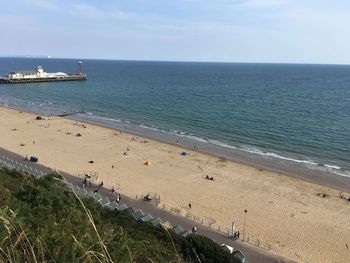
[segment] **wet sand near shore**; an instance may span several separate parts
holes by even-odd
[[[272,244],[275,252],[300,262],[349,262],[350,258],[350,221],[350,203],[344,199],[339,198],[339,190],[325,186],[326,181],[315,184],[291,176],[220,158],[180,147],[98,126],[58,117],[47,117],[43,120],[35,120],[36,115],[11,109],[0,107],[0,146],[24,156],[34,154],[39,157],[39,162],[49,167],[56,168],[77,176],[88,171],[94,171],[106,187],[115,187],[124,194],[133,197],[144,192],[155,192],[161,196],[161,203],[178,208],[229,228],[233,219],[236,222],[239,230],[243,232],[243,211],[247,208],[246,232]],[[214,181],[204,179],[206,175],[213,177]],[[183,151],[187,151],[187,156],[179,155]],[[347,198],[350,193],[342,192]],[[144,164],[148,159],[151,165]],[[190,201],[193,208],[187,207]],[[338,184],[342,186],[341,180]]]

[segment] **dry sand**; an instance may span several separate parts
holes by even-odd
[[[24,155],[36,154],[41,164],[75,175],[82,174],[86,171],[95,171],[106,187],[115,187],[122,193],[131,197],[144,192],[154,192],[160,195],[162,203],[184,210],[189,210],[188,203],[192,203],[191,213],[230,228],[233,219],[242,233],[244,208],[248,210],[246,228],[246,232],[272,244],[274,252],[301,262],[350,262],[350,208],[348,202],[339,197],[339,191],[307,182],[287,176],[228,161],[222,162],[216,157],[190,151],[188,156],[180,156],[182,148],[139,137],[136,142],[131,139],[135,136],[110,129],[57,117],[50,117],[45,120],[35,120],[36,115],[11,109],[0,107],[0,147]],[[215,181],[204,180],[205,175],[213,176]],[[151,160],[151,166],[143,165],[146,160]],[[123,154],[129,145],[130,149],[128,156]],[[319,197],[317,193],[325,193],[328,197]],[[94,160],[93,165],[87,162]],[[146,139],[147,143],[140,142]],[[80,137],[75,135],[81,133]]]

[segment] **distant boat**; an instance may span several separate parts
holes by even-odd
[[[3,77],[0,77],[0,84],[17,84],[24,83],[45,82],[68,81],[79,81],[87,79],[87,75],[83,73],[82,68],[82,62],[78,62],[80,72],[69,74],[63,72],[49,73],[45,72],[42,66],[38,66],[35,71],[21,71],[11,72],[7,75]]]

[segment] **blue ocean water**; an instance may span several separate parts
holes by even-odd
[[[260,64],[218,63],[164,62],[83,60],[84,70],[88,75],[88,81],[28,84],[18,85],[0,85],[0,103],[28,110],[50,113],[59,113],[79,110],[83,107],[95,121],[102,120],[118,121],[173,134],[254,154],[302,164],[309,168],[329,171],[341,175],[350,176],[350,66],[334,65]],[[11,71],[32,69],[41,64],[47,72],[72,72],[77,70],[77,60],[65,59],[0,58],[0,75],[4,75]]]

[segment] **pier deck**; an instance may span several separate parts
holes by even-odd
[[[74,75],[69,75],[64,77],[50,78],[43,78],[23,79],[11,79],[7,77],[0,77],[0,84],[20,84],[29,83],[48,82],[68,81],[82,81],[87,79],[86,75],[84,74],[78,74]]]

